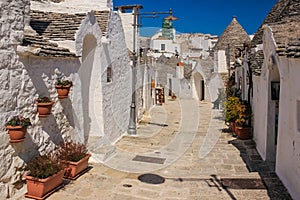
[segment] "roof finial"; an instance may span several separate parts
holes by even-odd
[[[234,14],[232,18],[235,19],[237,18]]]

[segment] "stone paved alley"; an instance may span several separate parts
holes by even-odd
[[[138,137],[125,136],[115,144],[117,150],[104,164],[90,164],[90,170],[75,181],[71,181],[62,189],[50,196],[48,200],[65,199],[111,199],[115,200],[150,199],[179,200],[187,199],[191,200],[210,199],[291,199],[287,191],[275,174],[260,157],[255,148],[255,143],[250,140],[241,141],[236,139],[224,124],[220,110],[211,110],[211,103],[203,102],[197,104],[193,100],[179,99],[175,101],[167,100],[163,106],[154,107],[151,111],[152,120],[142,122],[138,129]],[[158,179],[151,179],[150,181],[160,181],[163,183],[153,184],[143,182],[138,179],[140,175],[149,173],[159,175]],[[142,157],[148,155],[151,159],[139,161],[132,160],[138,155]],[[195,118],[198,122],[196,131],[192,130],[195,126]]]

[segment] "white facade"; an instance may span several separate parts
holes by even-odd
[[[227,68],[227,64],[226,55],[224,50],[218,50],[215,52],[214,61],[214,72],[217,73],[226,73],[228,72]]]
[[[258,77],[254,76],[253,85],[253,96],[252,107],[255,121],[254,124],[253,137],[256,143],[258,151],[264,160],[274,163],[276,172],[294,199],[300,199],[300,194],[299,190],[300,186],[300,175],[299,171],[300,161],[299,157],[300,153],[300,127],[299,123],[300,103],[300,90],[299,85],[300,67],[300,59],[288,58],[285,56],[278,56],[276,53],[276,44],[270,28],[266,28],[264,34],[264,62],[262,68],[262,74]],[[272,100],[272,85],[275,81],[280,83],[280,89],[279,100]],[[276,132],[276,121],[278,117],[278,129]]]
[[[180,43],[179,45],[176,41],[176,40],[175,36],[174,39],[172,40],[165,38],[162,37],[162,30],[160,30],[150,38],[150,51],[149,56],[151,56],[157,58],[163,55],[170,58],[171,57],[175,55],[176,53],[180,54],[181,50],[180,49]],[[175,29],[173,29],[173,34],[175,35]]]
[[[184,57],[188,56],[191,58],[199,58],[206,59],[209,55],[210,50],[212,50],[218,39],[218,37],[217,36],[213,36],[209,34],[200,34],[202,33],[188,34],[184,33],[184,34],[179,35],[175,38],[177,38],[177,42],[181,44],[181,55]]]
[[[160,57],[162,54],[166,56],[167,57],[171,57],[175,55],[177,53],[175,52],[180,53],[180,45],[176,43],[172,40],[170,40],[163,38],[159,37],[161,38],[159,38],[152,40],[151,39],[150,46],[151,51],[150,55],[156,58]]]

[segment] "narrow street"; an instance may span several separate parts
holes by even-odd
[[[254,142],[250,140],[237,140],[224,124],[221,111],[211,109],[211,103],[205,102],[198,103],[188,99],[178,99],[175,101],[167,100],[163,106],[156,106],[151,111],[151,120],[142,122],[138,128],[138,135],[134,137],[125,136],[115,144],[117,150],[102,164],[90,164],[90,170],[75,181],[71,181],[62,189],[50,196],[48,200],[65,199],[110,199],[114,200],[149,199],[179,200],[186,199],[190,200],[211,199],[292,199],[276,175],[260,157],[255,148]]]

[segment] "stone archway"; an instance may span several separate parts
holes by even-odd
[[[200,101],[204,100],[205,98],[205,88],[204,79],[202,75],[198,72],[197,71],[194,75],[194,85],[197,99]]]

